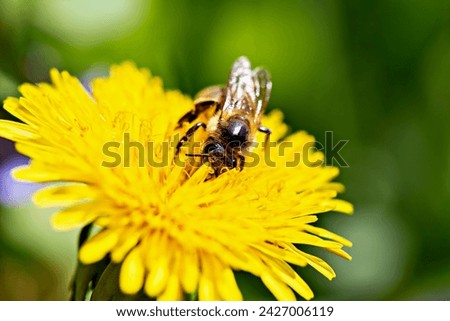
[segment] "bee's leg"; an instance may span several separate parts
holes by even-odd
[[[180,140],[177,144],[176,146],[176,150],[175,155],[178,155],[181,148],[183,144],[189,140],[191,136],[193,136],[196,131],[201,127],[203,127],[205,130],[207,126],[205,123],[201,122],[199,122],[190,128],[186,133]]]
[[[260,126],[259,128],[258,126],[258,131],[259,131],[265,134],[266,135],[265,140],[264,147],[266,152],[268,150],[270,138],[271,133],[272,133],[270,129],[262,126]]]
[[[239,161],[239,171],[242,171],[244,167],[245,163],[245,156],[241,154],[238,155]]]
[[[182,124],[185,122],[189,122],[189,123],[193,121],[197,118],[200,113],[212,106],[214,105],[212,104],[196,104],[194,110],[192,110],[188,112],[180,118],[177,124],[177,128],[181,128]]]
[[[214,108],[217,110],[219,105],[216,102],[212,101],[204,101],[206,102],[202,102],[195,104],[195,108],[187,113],[179,119],[178,123],[176,128],[181,128],[184,122],[188,122],[190,123],[196,119],[197,119],[200,114],[210,108],[216,107]]]

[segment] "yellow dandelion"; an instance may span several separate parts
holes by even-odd
[[[303,245],[317,246],[350,260],[343,247],[352,245],[350,241],[327,230],[314,226],[318,214],[331,211],[352,213],[352,205],[334,197],[344,189],[343,185],[332,181],[338,174],[338,168],[305,164],[305,158],[315,163],[324,159],[322,153],[306,147],[314,144],[314,138],[303,131],[286,136],[287,130],[279,110],[263,117],[263,124],[272,129],[271,141],[279,142],[268,152],[256,147],[254,157],[270,157],[271,162],[252,162],[241,171],[234,169],[209,180],[210,168],[205,164],[199,167],[174,164],[174,144],[190,125],[177,129],[177,121],[193,107],[192,99],[176,91],[165,91],[160,79],[130,63],[112,66],[108,77],[93,80],[90,94],[77,79],[66,72],[51,71],[51,84],[23,84],[19,89],[23,97],[5,99],[4,108],[24,123],[0,120],[0,136],[15,141],[17,150],[32,159],[29,165],[13,172],[16,179],[42,183],[54,183],[38,191],[33,198],[38,206],[62,208],[52,218],[53,227],[60,230],[92,226],[96,227],[83,241],[79,251],[79,261],[86,266],[93,266],[99,261],[121,270],[118,282],[121,293],[129,295],[144,293],[149,297],[164,300],[180,300],[188,294],[201,300],[239,300],[243,297],[234,276],[234,271],[244,271],[257,276],[278,300],[296,300],[295,293],[308,300],[313,298],[313,291],[292,267],[310,265],[330,280],[336,276],[333,269],[321,259],[304,251]],[[90,274],[85,285],[99,278]],[[107,277],[103,266],[101,277]],[[262,135],[256,138],[261,142],[265,139]]]

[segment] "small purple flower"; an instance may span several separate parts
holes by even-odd
[[[9,206],[18,206],[30,202],[32,194],[42,186],[36,183],[28,183],[15,180],[11,175],[11,170],[19,166],[27,165],[29,161],[29,158],[19,154],[14,150],[13,144],[5,140],[1,139],[0,142],[0,203]]]

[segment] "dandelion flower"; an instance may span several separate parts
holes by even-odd
[[[30,164],[13,172],[15,179],[48,184],[34,195],[33,200],[38,206],[59,208],[52,220],[52,225],[59,230],[96,226],[83,240],[79,252],[79,261],[86,266],[93,266],[108,257],[107,263],[119,269],[118,287],[122,293],[129,295],[140,293],[161,300],[180,300],[188,294],[201,300],[241,300],[243,296],[235,278],[235,271],[244,271],[260,278],[277,300],[296,300],[296,294],[308,300],[313,298],[313,291],[293,268],[309,265],[329,279],[336,277],[333,269],[321,259],[304,251],[304,245],[316,246],[350,260],[343,247],[352,245],[350,241],[327,230],[314,225],[319,214],[331,211],[352,214],[352,204],[335,198],[344,188],[342,184],[332,181],[338,174],[338,168],[325,166],[310,166],[301,160],[323,160],[323,154],[310,148],[305,155],[304,147],[314,145],[314,138],[303,131],[286,136],[287,130],[279,110],[263,117],[263,124],[272,129],[271,140],[278,142],[269,155],[275,165],[262,161],[241,171],[233,169],[213,179],[207,179],[211,169],[205,164],[197,168],[173,164],[174,148],[170,148],[178,136],[184,134],[189,125],[176,129],[179,118],[193,108],[192,100],[179,92],[163,90],[162,80],[130,63],[112,66],[108,77],[93,80],[88,92],[75,77],[65,72],[51,71],[51,84],[23,84],[19,89],[22,97],[5,99],[4,108],[24,123],[0,119],[0,135],[15,142],[17,150],[31,159]],[[263,149],[257,149],[256,155],[265,156]],[[129,153],[125,154],[125,143],[129,143]],[[290,142],[289,148],[282,147],[284,142]],[[262,142],[265,138],[261,135],[256,138]],[[87,281],[95,280],[91,274]]]

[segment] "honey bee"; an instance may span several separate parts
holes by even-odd
[[[189,129],[176,145],[176,155],[178,155],[183,144],[187,142],[199,128],[205,129],[208,135],[202,147],[202,153],[196,154],[185,154],[189,156],[200,156],[202,164],[208,162],[213,169],[216,177],[228,169],[243,169],[245,164],[245,153],[254,143],[256,130],[265,134],[265,149],[270,139],[271,130],[261,125],[261,117],[265,111],[270,97],[272,83],[270,75],[267,70],[260,68],[252,70],[249,60],[245,57],[240,57],[234,63],[231,69],[226,87],[214,86],[206,88],[198,93],[194,102],[194,109],[183,116],[178,123],[179,127],[185,122],[193,122],[202,113],[211,108],[215,108],[214,116],[209,119],[208,123],[198,122]]]

